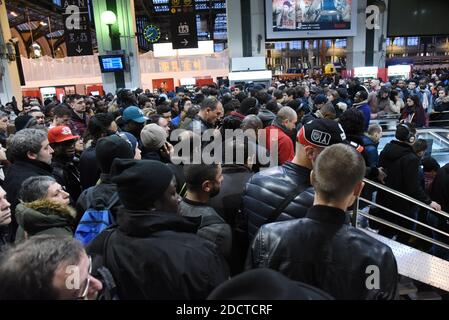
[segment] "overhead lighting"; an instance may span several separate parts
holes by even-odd
[[[40,23],[41,26],[47,26],[47,23],[46,23],[42,21]]]
[[[17,17],[19,15],[13,11],[10,12],[10,13],[13,17]]]

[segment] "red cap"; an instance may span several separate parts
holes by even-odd
[[[70,140],[78,139],[80,137],[78,136],[74,136],[71,131],[69,127],[65,126],[57,126],[50,129],[49,129],[48,133],[48,137],[49,143],[58,143]]]

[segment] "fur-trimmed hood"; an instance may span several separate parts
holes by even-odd
[[[41,234],[39,233],[52,234],[58,234],[73,233],[76,223],[75,216],[76,218],[76,211],[72,208],[68,206],[59,204],[44,198],[43,200],[39,200],[29,203],[19,203],[15,210],[15,216],[20,227],[30,235]],[[46,232],[51,229],[53,231]]]

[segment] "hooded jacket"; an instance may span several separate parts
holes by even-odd
[[[355,108],[362,112],[364,117],[364,130],[367,131],[369,127],[371,116],[371,110],[367,100],[357,103],[354,103],[353,106]]]
[[[420,159],[414,152],[412,146],[400,141],[392,141],[386,145],[379,157],[379,167],[382,167],[387,175],[385,182],[386,186],[394,190],[398,191],[426,204],[430,204],[431,200],[425,193],[420,184],[419,173]],[[377,197],[377,203],[387,208],[408,216],[412,215],[415,205],[408,201],[383,191],[379,189]],[[379,210],[375,210],[378,216],[386,220],[400,225],[410,229],[412,227],[412,223],[385,211]],[[379,226],[383,230],[385,235],[391,235],[392,230]],[[395,230],[393,234],[398,233]]]
[[[164,300],[201,300],[206,298],[214,288],[227,279],[229,275],[224,259],[218,252],[214,244],[197,236],[197,224],[190,221],[174,213],[138,211],[133,211],[122,208],[117,219],[118,229],[106,230],[97,236],[87,247],[87,252],[92,255],[100,255],[104,257],[106,266],[111,272],[117,285],[118,294],[121,300],[129,299]]]
[[[46,199],[42,199],[29,203],[19,203],[16,208],[15,214],[19,227],[16,236],[16,241],[20,241],[24,239],[24,230],[28,236],[41,235],[46,235],[65,236],[72,237],[74,232],[75,224],[75,210],[68,206],[62,205]]]

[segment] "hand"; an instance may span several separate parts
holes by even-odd
[[[437,211],[441,211],[441,206],[437,203],[433,201],[432,201],[430,205],[431,208]]]
[[[171,159],[174,153],[174,147],[170,143],[166,142],[162,148],[161,152],[166,158]]]
[[[378,180],[383,184],[385,184],[385,179],[387,176],[387,175],[383,169],[384,168],[378,168]]]
[[[6,150],[6,149],[0,146],[0,161],[5,161],[7,160],[6,153],[5,154]]]
[[[83,139],[78,139],[75,145],[75,151],[78,153],[82,153],[84,149],[84,144],[82,140]]]

